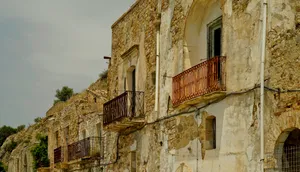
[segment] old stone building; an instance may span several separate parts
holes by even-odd
[[[259,112],[261,108],[260,95],[261,53],[263,29],[262,1],[258,0],[137,0],[133,6],[112,25],[112,55],[109,66],[108,81],[108,95],[109,101],[104,104],[103,121],[103,129],[106,134],[106,144],[103,163],[99,164],[107,171],[146,171],[150,172],[161,171],[187,172],[194,171],[227,172],[260,171],[261,161],[266,171],[292,171],[300,168],[299,150],[300,104],[299,92],[300,46],[300,0],[267,0],[266,55],[264,73],[264,133],[264,156],[260,158],[260,119]]]
[[[100,164],[103,159],[104,151],[104,133],[102,133],[102,111],[103,103],[107,101],[106,96],[107,93],[106,88],[106,80],[100,79],[90,86],[83,92],[73,96],[66,102],[62,102],[58,103],[48,110],[47,115],[48,121],[50,125],[48,135],[49,139],[48,148],[50,163],[50,171],[100,171]]]
[[[47,111],[46,121],[49,140],[48,149],[51,171],[66,171],[149,172],[259,172],[262,163],[265,171],[277,171],[294,172],[300,169],[300,83],[300,45],[300,0],[267,0],[265,5],[261,0],[137,0],[112,26],[112,52],[109,64],[107,84],[99,80],[81,93],[74,96],[66,102],[57,104]],[[267,5],[266,46],[265,60],[263,73],[261,69],[261,58],[263,43],[263,18],[262,8]],[[264,102],[261,102],[260,75],[263,74],[264,86]],[[264,107],[263,136],[260,132],[260,111]],[[263,156],[261,158],[261,135],[264,139]],[[11,164],[22,161],[11,158]],[[14,164],[11,169],[16,168]]]

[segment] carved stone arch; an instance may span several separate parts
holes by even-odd
[[[273,154],[275,162],[274,164],[275,166],[271,168],[281,169],[279,170],[287,171],[298,168],[298,164],[300,163],[300,158],[299,160],[300,154],[300,129],[296,128],[291,128],[284,130],[279,136],[276,142],[276,143]]]
[[[297,155],[297,160],[300,160],[300,157],[298,157],[300,154],[300,119],[297,111],[291,111],[282,113],[279,117],[275,119],[276,121],[270,123],[268,127],[264,130],[269,130],[273,132],[266,132],[265,139],[265,164],[267,168],[271,169],[275,169],[288,170],[296,164],[292,163],[300,163],[300,161],[295,162],[291,163],[290,159],[296,159],[292,156]],[[296,142],[295,140],[296,137]]]

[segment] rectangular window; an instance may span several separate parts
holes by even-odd
[[[207,150],[216,149],[216,118],[212,116],[211,116],[206,119],[205,129],[206,127],[206,143],[205,147]]]
[[[222,25],[222,17],[220,17],[208,24],[207,28],[208,32],[208,59],[217,56],[221,56],[221,49],[222,43],[221,45]]]

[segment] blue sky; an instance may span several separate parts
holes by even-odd
[[[0,0],[0,112],[0,126],[5,125],[17,126],[23,124],[27,125],[33,122],[34,118],[41,116],[45,116],[46,111],[52,106],[56,89],[60,88],[65,85],[74,88],[75,92],[80,92],[97,79],[100,72],[107,68],[106,62],[102,57],[111,54],[111,25],[133,4],[135,0],[91,0],[87,1],[77,0],[28,0],[24,1],[16,0]]]

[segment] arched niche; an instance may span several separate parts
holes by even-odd
[[[276,160],[276,165],[277,169],[279,169],[283,171],[289,171],[293,169],[297,169],[299,168],[300,160],[300,129],[296,128],[291,128],[283,131],[277,139],[274,151],[274,156]]]
[[[185,28],[185,33],[184,56],[184,70],[196,65],[206,60],[212,56],[209,52],[210,46],[209,47],[210,42],[209,40],[211,39],[209,35],[211,35],[209,29],[209,25],[213,25],[215,21],[218,22],[218,20],[222,22],[222,15],[221,4],[220,0],[195,0],[192,5],[187,18]],[[222,31],[220,34],[222,35]],[[220,39],[221,42],[221,36]],[[221,49],[221,44],[220,47]]]

